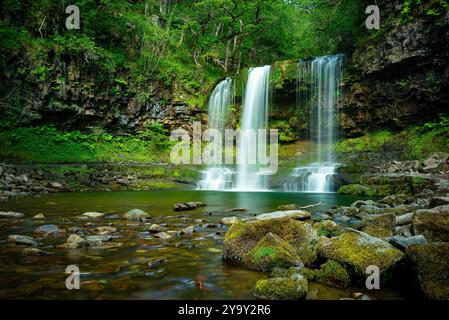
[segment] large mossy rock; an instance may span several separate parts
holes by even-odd
[[[319,269],[312,269],[304,268],[299,272],[306,277],[310,281],[314,281],[322,283],[339,288],[347,288],[350,284],[350,276],[346,269],[340,264],[332,260],[328,260],[327,262],[321,265]]]
[[[257,282],[253,292],[255,296],[262,299],[279,300],[298,300],[303,298],[307,295],[308,285],[307,279],[303,276],[299,274],[296,274],[290,277],[276,278],[264,279]]]
[[[306,264],[313,262],[316,258],[315,250],[313,245],[317,238],[317,234],[310,224],[292,219],[286,218],[276,218],[251,221],[237,221],[230,227],[225,236],[223,248],[223,259],[238,265],[257,270],[269,270],[277,266],[295,265],[299,262]]]
[[[423,235],[428,241],[433,242],[449,242],[449,205],[443,205],[431,209],[427,209],[417,210],[413,217],[412,224],[413,230],[415,234],[419,235]]]
[[[281,267],[286,266],[299,265],[301,262],[297,252],[294,247],[287,242],[283,240],[278,236],[269,232],[257,243],[255,247],[248,252],[243,258],[250,268],[260,270],[262,271],[271,270],[275,267]]]
[[[365,233],[352,229],[348,229],[343,233],[337,237],[329,238],[321,237],[317,242],[316,247],[318,255],[322,257],[334,260],[349,268],[360,278],[366,276],[365,272],[367,267],[373,265],[379,268],[381,273],[384,273],[393,267],[403,258],[404,254],[387,242],[377,238],[372,237]]]
[[[396,221],[394,213],[386,213],[388,214],[371,215],[367,216],[362,220],[361,229],[364,232],[374,237],[383,239],[387,239],[393,236],[395,231],[395,221]]]
[[[408,260],[412,263],[413,269],[415,272],[417,282],[424,296],[430,299],[449,299],[449,243],[433,243],[426,245],[413,245],[408,248],[406,252]]]

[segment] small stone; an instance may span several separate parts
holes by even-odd
[[[107,226],[100,226],[102,227],[97,227],[95,230],[97,234],[102,235],[107,235],[109,234],[114,233],[118,230],[116,228]]]
[[[92,218],[100,218],[104,216],[105,215],[104,213],[94,212],[85,212],[87,213],[83,213],[83,217],[84,216]]]
[[[194,230],[194,226],[189,226],[187,227],[183,229],[182,228],[182,233],[187,234],[185,235],[189,235],[193,234]]]
[[[225,225],[231,225],[240,219],[236,218],[238,217],[233,216],[231,217],[225,217],[221,219],[221,223]]]
[[[7,241],[11,243],[21,244],[26,245],[37,246],[37,243],[33,237],[26,236],[20,235],[9,235]]]
[[[202,227],[203,229],[212,228],[217,228],[217,225],[212,223],[205,223],[207,224],[203,224]]]
[[[313,213],[312,212],[311,218],[313,221],[318,222],[324,220],[331,220],[331,218],[328,214],[317,212]]]
[[[61,183],[57,182],[49,182],[47,185],[47,187],[55,189],[62,189],[63,187],[63,185]]]
[[[0,212],[0,218],[4,218],[19,219],[24,217],[26,216],[22,213],[14,212],[8,211],[10,212]]]
[[[200,223],[198,224],[206,222],[206,220],[202,219],[195,219],[194,222],[196,223]]]
[[[121,179],[117,179],[116,182],[118,184],[123,186],[127,186],[131,184],[131,181],[127,179],[125,179],[119,178]]]
[[[174,206],[174,211],[179,211],[192,210],[197,208],[206,206],[207,205],[201,202],[186,202],[184,203],[176,203]]]
[[[164,257],[160,258],[157,258],[153,259],[147,263],[149,268],[153,268],[158,267],[164,264],[168,263],[168,260]]]
[[[68,243],[85,244],[88,242],[83,238],[75,234],[71,234],[67,240],[66,242]]]
[[[156,234],[153,236],[156,238],[158,238],[162,240],[167,240],[172,238],[172,236],[164,232],[160,232]]]
[[[143,221],[149,217],[149,216],[147,213],[140,209],[133,209],[125,213],[124,218],[130,221]]]
[[[45,219],[45,216],[41,213],[39,214],[38,214],[34,216],[33,215],[33,219],[40,220]]]
[[[163,229],[160,225],[156,224],[151,224],[148,229],[150,232],[154,232],[155,233],[159,232]]]
[[[51,236],[55,237],[59,236],[63,236],[66,232],[64,229],[60,229],[58,226],[51,224],[45,224],[47,225],[43,225],[34,230],[35,233],[41,234],[45,236]]]
[[[87,236],[86,239],[89,244],[101,244],[102,242],[106,242],[111,240],[112,238],[112,236],[108,235],[93,235],[91,236]]]
[[[25,248],[22,252],[23,255],[28,256],[44,256],[53,255],[53,253],[44,251],[36,248]]]
[[[167,230],[167,234],[173,237],[178,237],[182,235],[182,231],[173,230],[169,230],[168,232]]]

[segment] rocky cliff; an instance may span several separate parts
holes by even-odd
[[[381,27],[379,31],[366,30],[369,35],[348,60],[348,71],[345,83],[341,123],[348,136],[357,136],[367,131],[383,128],[398,130],[412,124],[420,123],[434,119],[438,113],[447,112],[449,103],[449,67],[447,63],[449,56],[449,11],[435,15],[436,1],[428,1],[424,4],[417,6],[406,16],[404,12],[404,1],[379,1],[381,16]]]

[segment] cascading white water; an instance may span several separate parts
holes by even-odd
[[[260,167],[257,163],[251,164],[250,158],[256,154],[258,146],[260,148],[266,147],[252,143],[248,138],[249,132],[257,133],[259,129],[267,129],[268,125],[269,97],[269,80],[271,68],[268,64],[267,66],[252,68],[249,72],[243,103],[243,111],[240,130],[241,132],[241,142],[238,147],[237,156],[237,165],[238,163],[236,190],[258,191],[267,189],[267,176],[263,174]],[[258,140],[258,144],[263,143]]]
[[[233,83],[232,79],[228,78],[218,84],[213,91],[209,100],[208,109],[208,118],[209,128],[213,128],[218,130],[223,134],[229,117],[230,107],[233,102]],[[232,188],[232,181],[233,171],[228,168],[221,166],[212,166],[203,172],[202,180],[198,181],[197,188],[201,190],[224,190]]]
[[[343,55],[341,55],[319,57],[311,61],[299,61],[298,66],[298,82],[310,88],[307,94],[300,95],[298,100],[299,108],[303,108],[308,107],[309,138],[316,143],[317,149],[317,162],[307,166],[295,168],[291,176],[288,177],[284,184],[285,191],[322,192],[331,192],[335,191],[335,185],[334,181],[336,164],[333,155],[332,146],[335,141],[337,133],[336,126],[337,122],[335,118],[338,113],[339,93],[339,87],[342,80]]]

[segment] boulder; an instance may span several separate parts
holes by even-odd
[[[118,230],[117,229],[113,227],[107,226],[102,226],[95,228],[95,232],[100,235],[106,235],[114,233]]]
[[[260,220],[278,218],[289,218],[297,220],[305,220],[310,219],[311,215],[309,212],[301,210],[289,210],[287,211],[279,211],[268,213],[258,215],[254,218],[257,220]]]
[[[420,289],[423,295],[429,299],[440,299],[449,300],[449,243],[432,243],[427,245],[414,245],[409,247],[406,252],[407,257],[412,264],[415,276]]]
[[[404,225],[411,224],[413,219],[414,214],[413,212],[411,213],[407,213],[403,215],[400,215],[395,218],[395,224],[396,226],[400,226]]]
[[[285,267],[299,265],[301,262],[297,253],[294,247],[276,235],[271,233],[268,233],[247,253],[243,257],[242,261],[248,268],[263,271],[271,270],[275,267]]]
[[[443,205],[445,206],[440,206],[429,209],[425,209],[417,210],[413,218],[412,225],[413,232],[417,235],[421,234],[430,242],[449,242],[449,205]]]
[[[317,232],[319,236],[331,237],[339,235],[342,231],[342,227],[333,221],[329,220],[324,220],[313,225],[314,228]]]
[[[317,242],[316,247],[318,255],[325,258],[334,260],[339,263],[351,269],[354,273],[360,277],[365,277],[366,267],[373,265],[378,266],[382,274],[391,269],[403,258],[404,254],[387,242],[364,233],[353,229],[348,229],[343,233],[337,237],[329,238],[321,237]]]
[[[192,235],[194,231],[195,227],[194,229],[194,226],[189,226],[187,227],[182,229],[182,233],[188,235]]]
[[[162,240],[168,240],[172,238],[172,236],[167,233],[164,232],[160,232],[154,235],[155,238],[158,238]]]
[[[10,212],[4,212],[0,211],[0,220],[1,218],[10,219],[17,219],[24,218],[25,216],[25,214],[16,212],[8,211]]]
[[[327,262],[321,265],[319,269],[312,269],[304,268],[299,272],[304,276],[310,281],[314,281],[322,283],[339,288],[347,288],[350,284],[350,276],[346,269],[340,264],[332,260],[328,260]]]
[[[300,261],[307,264],[313,262],[316,258],[315,251],[313,245],[317,238],[317,234],[310,224],[292,219],[286,218],[275,218],[271,219],[265,219],[253,221],[238,221],[231,225],[225,236],[223,247],[223,259],[230,262],[250,268],[255,268],[249,259],[248,253],[252,250],[262,241],[261,245],[266,243],[269,240],[283,240],[282,242],[276,241],[280,244],[288,243],[289,245],[286,250],[290,252],[290,246],[294,248]],[[263,239],[270,232],[273,236]],[[271,263],[271,267],[276,266]],[[259,250],[262,247],[258,246]]]
[[[432,197],[429,202],[429,204],[430,208],[431,208],[444,205],[448,205],[449,203],[449,197]]]
[[[404,250],[410,246],[412,245],[419,244],[427,244],[427,241],[425,237],[421,235],[415,236],[406,237],[398,235],[395,235],[389,239],[389,242],[395,246],[402,250]]]
[[[142,221],[148,218],[149,216],[147,213],[142,210],[138,209],[133,209],[124,214],[124,218],[130,221]]]
[[[297,300],[301,299],[305,297],[308,290],[308,284],[306,278],[299,274],[297,274],[289,278],[273,278],[260,280],[257,282],[253,292],[255,296],[262,299],[279,300]]]
[[[395,215],[391,213],[383,214],[366,217],[362,220],[361,229],[364,232],[374,237],[385,239],[390,237],[394,235],[395,231]]]

